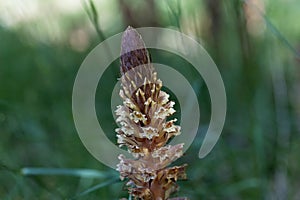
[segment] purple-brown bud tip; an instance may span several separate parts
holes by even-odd
[[[150,63],[149,54],[147,50],[144,42],[141,36],[135,29],[130,26],[128,26],[128,27],[124,32],[122,37],[121,46],[121,57],[120,55],[121,65],[120,70],[122,75],[124,74],[135,67],[146,64]]]

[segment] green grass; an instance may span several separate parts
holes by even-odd
[[[202,43],[216,63],[222,75],[226,89],[228,106],[226,122],[221,138],[211,153],[206,158],[199,160],[197,155],[210,119],[210,101],[208,91],[200,76],[196,76],[182,59],[162,51],[153,51],[153,59],[169,65],[183,65],[187,67],[185,74],[195,89],[200,102],[201,118],[201,126],[196,140],[178,163],[188,163],[187,172],[189,179],[179,183],[181,188],[177,196],[187,196],[191,199],[270,199],[284,195],[283,199],[299,199],[300,161],[297,155],[300,149],[299,124],[299,83],[300,79],[299,46],[300,28],[296,19],[300,17],[298,1],[294,0],[287,2],[276,0],[265,4],[264,14],[257,12],[265,23],[265,31],[260,35],[252,35],[247,32],[247,21],[245,20],[244,1],[236,0],[216,3],[210,6],[204,1],[154,1],[154,8],[149,8],[150,4],[141,3],[137,7],[132,0],[124,1],[128,7],[120,6],[116,0],[111,2],[111,11],[117,15],[106,15],[99,1],[83,3],[81,12],[60,14],[59,21],[60,37],[55,40],[47,38],[51,29],[51,19],[40,19],[21,23],[12,27],[6,26],[0,21],[0,164],[0,199],[112,199],[129,198],[123,183],[118,180],[118,173],[100,163],[85,149],[78,136],[73,122],[71,101],[73,85],[79,66],[89,51],[95,47],[99,42],[133,24],[144,26],[151,26],[154,22],[141,16],[145,13],[155,11],[152,16],[159,26],[176,28],[191,35]],[[78,28],[86,31],[89,44],[83,51],[77,51],[70,43],[70,37]],[[102,122],[108,131],[108,138],[115,140],[114,126],[109,119]],[[119,77],[118,71],[114,66],[107,74],[113,78]],[[135,16],[136,20],[124,15],[126,9]],[[97,108],[111,107],[97,101]],[[101,100],[103,94],[98,92],[96,100]],[[39,30],[39,37],[31,32]]]

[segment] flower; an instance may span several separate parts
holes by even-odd
[[[177,180],[182,179],[186,179],[185,169],[187,165],[167,167],[174,161],[183,155],[183,144],[172,145],[166,145],[169,139],[180,134],[180,126],[175,125],[176,119],[167,121],[167,117],[175,113],[174,102],[169,100],[169,95],[165,92],[161,91],[162,85],[162,81],[157,78],[157,74],[153,66],[150,61],[150,56],[141,37],[135,29],[128,27],[124,33],[122,38],[120,62],[121,79],[121,86],[120,95],[123,100],[123,105],[119,105],[115,111],[117,116],[116,122],[120,124],[120,128],[116,128],[117,136],[117,143],[121,146],[125,146],[135,159],[131,159],[127,158],[123,155],[119,155],[120,162],[117,166],[121,179],[128,179],[127,185],[129,191],[135,199],[154,200],[165,200],[169,198],[171,194],[178,190]],[[186,198],[176,198],[180,200]]]

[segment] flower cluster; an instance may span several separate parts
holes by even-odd
[[[117,135],[117,143],[121,146],[125,146],[134,157],[134,159],[125,158],[123,154],[119,156],[120,163],[118,164],[117,169],[120,173],[121,179],[127,178],[129,180],[127,184],[129,191],[135,199],[154,200],[165,200],[169,198],[172,193],[178,190],[176,182],[179,179],[186,179],[185,169],[187,165],[168,167],[175,160],[182,156],[183,152],[183,144],[173,145],[175,146],[167,145],[169,139],[180,134],[180,126],[174,124],[176,119],[167,121],[167,117],[171,116],[175,111],[173,107],[175,103],[169,100],[169,95],[165,92],[161,91],[162,85],[162,81],[157,78],[157,74],[153,66],[150,61],[150,56],[141,37],[134,28],[128,27],[124,33],[122,39],[120,60],[121,64],[120,70],[122,74],[120,95],[123,100],[123,105],[119,105],[116,110],[117,120],[121,127],[116,129]],[[186,198],[176,198],[180,200]]]

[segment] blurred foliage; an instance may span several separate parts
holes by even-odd
[[[130,0],[94,1],[98,20],[90,22],[86,11],[90,11],[89,5],[79,1],[59,1],[55,0],[39,1],[32,0],[25,3],[14,1],[0,1],[0,165],[0,199],[64,199],[74,197],[79,194],[78,199],[117,199],[127,196],[123,182],[109,183],[107,177],[118,176],[115,172],[100,163],[89,154],[78,137],[73,122],[71,106],[72,90],[77,71],[86,55],[101,41],[114,34],[122,31],[129,25],[134,27],[155,26],[166,27],[179,30],[198,40],[209,53],[216,63],[222,75],[226,88],[228,104],[226,123],[221,138],[212,152],[205,158],[201,160],[196,157],[210,119],[210,101],[207,89],[200,76],[196,76],[185,61],[166,52],[152,50],[152,59],[171,66],[185,65],[187,69],[184,74],[189,80],[198,96],[201,112],[201,126],[196,140],[179,163],[188,163],[188,181],[180,182],[181,188],[178,195],[187,196],[193,199],[299,199],[300,161],[299,157],[300,147],[300,55],[300,25],[297,21],[300,17],[300,2],[296,0],[283,1],[241,0],[224,1],[212,0],[168,0],[160,1],[156,0],[138,1]],[[106,77],[107,87],[97,89],[97,110],[107,108],[112,87],[118,76],[118,60],[106,72]],[[111,111],[107,110],[98,116],[110,139],[114,140],[114,122],[106,116],[111,116]],[[95,169],[108,175],[103,177],[72,176],[74,168]],[[71,168],[63,177],[59,172],[50,171],[54,168]],[[20,170],[25,167],[33,167],[44,168],[43,173],[39,173],[33,168],[28,168],[30,173]],[[94,29],[95,22],[98,28]]]

